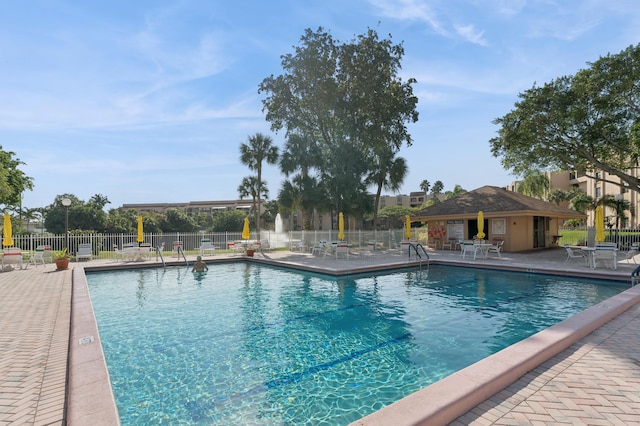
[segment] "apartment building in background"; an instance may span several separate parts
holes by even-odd
[[[640,212],[640,198],[638,192],[629,190],[626,183],[622,182],[618,177],[602,171],[592,172],[592,175],[596,178],[589,178],[586,174],[573,171],[559,171],[555,172],[547,172],[546,175],[549,180],[550,190],[557,189],[566,191],[572,188],[580,188],[589,196],[598,201],[605,196],[611,196],[616,200],[629,202],[629,205],[633,207],[634,212]],[[617,225],[621,228],[638,228],[638,217],[632,216],[630,211],[626,209],[625,214],[626,218],[623,223],[618,220]],[[605,216],[605,225],[616,226],[616,213],[614,208],[605,208],[604,214]],[[594,220],[595,212],[593,210],[585,212],[588,216],[586,226],[594,226]],[[516,191],[519,182],[515,181],[506,187],[507,190]],[[568,201],[560,205],[567,207]]]
[[[223,200],[219,201],[193,201],[177,203],[147,203],[123,204],[122,208],[126,210],[130,210],[134,209],[141,212],[151,212],[162,213],[170,209],[180,209],[184,211],[189,215],[198,213],[213,214],[220,211],[229,210],[241,210],[249,213],[252,207],[252,200]],[[408,195],[401,194],[397,195],[383,195],[380,199],[379,209],[389,206],[420,207],[430,196],[421,190],[417,192],[412,192]],[[325,230],[332,229],[336,229],[337,223],[332,224],[336,219],[332,218],[330,214],[324,213],[325,214],[315,212],[312,218],[312,229]],[[284,230],[302,230],[302,212],[298,211],[283,219]]]

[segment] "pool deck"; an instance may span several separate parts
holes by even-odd
[[[640,424],[640,285],[504,350],[354,423],[359,425],[448,424],[458,425],[519,424]],[[0,273],[0,425],[63,425],[105,425],[118,424],[98,335],[84,276],[84,269],[151,266],[154,262],[125,264],[104,260],[94,260],[89,262],[73,263],[68,271],[55,271],[55,265],[31,266],[27,269]],[[527,253],[503,253],[502,259],[461,259],[459,252],[445,250],[429,251],[432,264],[437,263],[526,271],[530,273],[550,273],[623,280],[630,284],[630,274],[637,265],[619,260],[617,270],[601,269],[592,270],[578,259],[565,264],[565,250],[557,248]],[[255,261],[334,274],[354,273],[412,265],[404,254],[380,252],[356,252],[347,260],[286,251],[256,254]],[[207,262],[242,260],[241,256],[216,255],[204,257]]]

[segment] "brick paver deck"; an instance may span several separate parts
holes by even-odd
[[[513,384],[457,419],[454,425],[471,424],[640,424],[640,304],[631,309],[529,373]],[[65,423],[65,396],[71,310],[71,271],[56,272],[53,264],[0,273],[0,425],[60,425]],[[613,273],[609,271],[590,271],[578,263],[565,265],[563,253],[550,251],[545,254],[503,254],[504,259],[494,262],[499,266],[513,267],[517,265],[535,270],[548,269],[560,272],[575,271],[588,275]],[[267,257],[281,262],[338,271],[352,269],[363,262],[372,267],[400,262],[398,257],[388,258],[377,254],[364,261],[354,255],[346,262],[275,251]],[[460,262],[459,255],[440,250],[432,255],[434,260]],[[633,265],[622,265],[613,275],[628,277]],[[98,260],[90,262],[91,266],[109,263]],[[477,265],[489,265],[492,261],[478,260]]]
[[[65,400],[66,370],[70,321],[71,271],[54,272],[55,265],[46,265],[22,270],[0,273],[0,425],[63,425]]]
[[[504,425],[543,424],[636,425],[640,423],[640,306],[636,305],[566,350],[527,374],[513,384],[457,419],[452,425],[485,425],[489,424]]]

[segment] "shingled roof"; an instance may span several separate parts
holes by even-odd
[[[534,215],[569,219],[573,218],[582,219],[586,217],[584,214],[552,203],[493,186],[485,186],[433,205],[412,214],[411,221],[426,221],[430,219],[453,218],[459,218],[475,216],[481,209],[486,217],[521,216],[529,216]]]

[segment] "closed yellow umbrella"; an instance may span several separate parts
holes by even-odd
[[[242,238],[247,240],[250,238],[249,219],[250,218],[246,217],[245,216],[244,223],[242,234]]]
[[[484,216],[482,211],[478,211],[477,223],[478,221],[477,226],[478,231],[477,236],[480,240],[485,238],[484,227]]]
[[[406,231],[405,235],[407,240],[409,240],[411,237],[411,226],[410,215],[406,215],[406,221],[405,225],[406,227]]]
[[[12,237],[12,226],[10,217],[8,213],[4,213],[3,234],[3,243],[2,241],[3,246],[13,246],[14,244]]]
[[[604,227],[604,215],[602,206],[597,206],[595,210],[595,242],[602,242],[605,240]]]
[[[144,242],[143,227],[143,221],[142,216],[138,216],[137,221],[137,242],[140,243]]]
[[[344,217],[342,212],[339,213],[338,222],[338,239],[340,240],[344,240],[345,235],[344,234]]]

